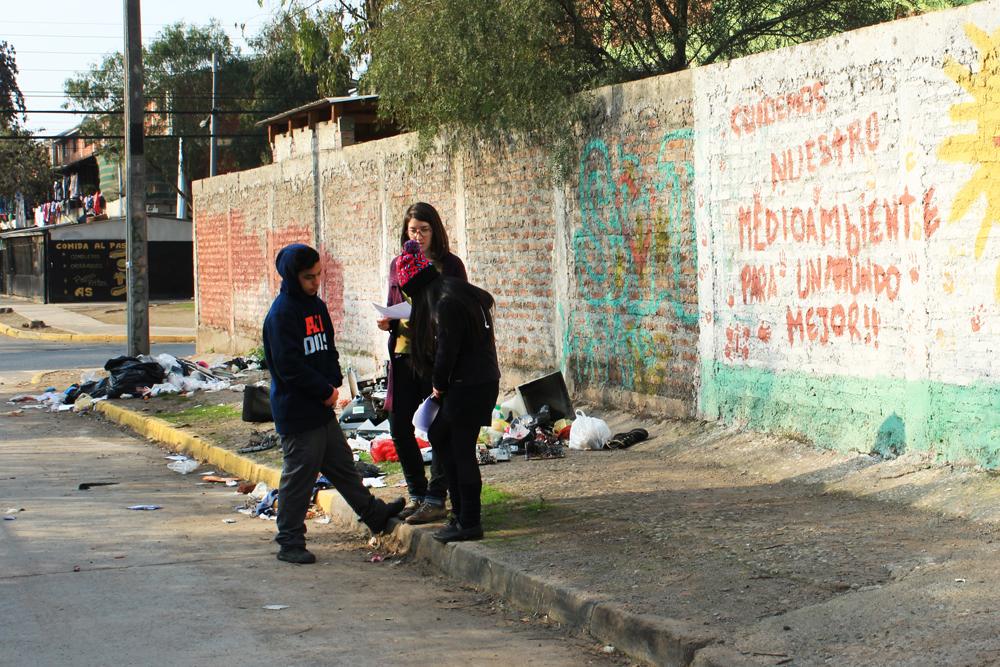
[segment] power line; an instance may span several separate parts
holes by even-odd
[[[65,139],[69,138],[91,140],[124,140],[124,135],[82,135],[76,134],[68,136],[64,134],[46,135],[39,134],[21,135],[6,135],[0,134],[0,140],[20,140],[29,139],[44,140]],[[143,139],[168,139],[187,138],[210,139],[211,134],[183,134],[157,135],[145,135]],[[264,133],[243,134],[215,134],[216,138],[264,138]]]
[[[113,39],[120,42],[121,36],[116,34],[102,35],[72,34],[38,34],[16,33],[6,33],[2,37],[7,38],[13,37],[48,38],[71,39]],[[253,38],[226,34],[228,38],[233,40],[248,41]],[[154,35],[154,36],[143,38],[142,42],[154,41],[160,38]]]
[[[0,109],[0,114],[60,114],[83,115],[120,115],[124,111],[116,110],[34,110],[30,109],[22,111],[17,109]],[[145,110],[144,114],[153,115],[165,115],[169,114],[182,115],[203,115],[212,114],[212,109],[207,110]],[[233,110],[216,109],[215,113],[222,115],[257,115],[282,113],[281,111]]]

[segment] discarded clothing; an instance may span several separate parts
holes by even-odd
[[[242,454],[259,452],[268,450],[278,446],[280,439],[279,435],[273,431],[261,432],[253,430],[249,438],[248,445],[238,449],[237,452]]]

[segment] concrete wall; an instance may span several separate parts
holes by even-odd
[[[760,428],[801,433],[825,447],[934,449],[943,456],[997,466],[1000,452],[1000,318],[1000,239],[991,226],[1000,223],[1000,17],[997,2],[984,2],[966,8],[888,24],[830,39],[695,71],[695,115],[700,268],[699,301],[702,314],[700,409],[703,414]]]
[[[335,319],[339,346],[348,362],[367,372],[385,357],[383,333],[377,331],[369,301],[383,300],[388,264],[398,246],[401,213],[412,200],[428,200],[442,212],[455,250],[466,260],[472,280],[495,293],[501,360],[508,385],[561,367],[577,396],[670,415],[696,415],[812,438],[818,445],[843,449],[933,449],[946,458],[1000,465],[1000,362],[994,353],[1000,342],[1000,245],[993,224],[1000,224],[1000,0],[988,0],[969,7],[887,24],[811,44],[597,91],[598,106],[585,128],[577,167],[563,184],[547,181],[548,155],[519,146],[459,155],[436,154],[414,164],[409,135],[330,151],[321,133],[306,151],[302,141],[276,165],[196,183],[200,348],[241,349],[257,343],[265,310],[277,287],[271,262],[276,250],[291,239],[317,243],[327,260],[325,295]]]

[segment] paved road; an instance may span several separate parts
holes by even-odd
[[[320,561],[312,567],[283,564],[274,559],[273,523],[232,512],[238,500],[232,490],[200,484],[200,478],[167,471],[162,451],[91,417],[26,411],[21,417],[0,415],[0,515],[9,507],[23,507],[14,520],[0,522],[0,665],[264,665],[346,665],[529,664],[560,665],[612,664],[595,647],[567,637],[550,628],[493,610],[489,601],[407,563],[371,563],[364,541],[330,527],[309,523],[310,542]],[[111,481],[118,484],[78,491],[80,482]],[[161,504],[159,511],[128,511],[127,505]],[[289,605],[278,612],[262,609],[269,604]]]
[[[127,347],[124,343],[114,344],[59,343],[44,341],[31,341],[0,336],[0,372],[19,371],[29,371],[101,367],[108,359],[126,353]],[[194,353],[194,344],[154,344],[151,349],[152,354],[167,353],[177,356],[186,356]]]

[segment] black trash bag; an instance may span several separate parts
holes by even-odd
[[[270,391],[269,387],[248,386],[244,388],[242,413],[242,420],[248,422],[268,422],[273,421],[273,416],[270,401]]]
[[[364,478],[377,477],[385,475],[385,474],[377,465],[363,461],[356,461],[354,465],[359,474]]]
[[[137,395],[142,387],[151,387],[162,382],[165,376],[163,368],[155,361],[148,362],[142,361],[134,357],[120,356],[108,361],[104,367],[110,374],[107,385],[107,398],[117,398],[124,394]]]
[[[107,396],[108,377],[99,380],[87,382],[82,384],[72,384],[65,392],[64,404],[70,404],[74,403],[80,394],[87,394],[93,398],[98,398]]]

